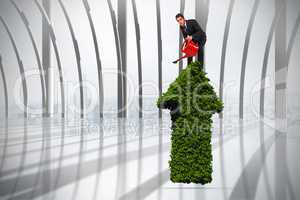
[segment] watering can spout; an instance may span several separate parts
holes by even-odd
[[[179,61],[187,57],[191,57],[195,56],[198,52],[199,48],[198,44],[194,42],[191,39],[190,41],[186,40],[185,40],[182,45],[181,49],[180,49],[182,53],[186,54],[185,55],[174,61],[172,62],[175,64]]]
[[[187,57],[190,57],[186,55],[183,56],[178,59],[172,62],[175,64],[181,60]]]

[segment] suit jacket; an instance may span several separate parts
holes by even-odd
[[[186,30],[185,27],[180,27],[180,28],[184,38],[185,38],[189,35],[190,36],[192,36],[194,42],[197,42],[200,46],[204,46],[206,42],[206,34],[202,29],[198,23],[195,19],[188,19],[190,20],[186,20]]]

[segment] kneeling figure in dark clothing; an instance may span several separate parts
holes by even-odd
[[[198,55],[198,59],[196,59],[202,63],[204,63],[204,46],[206,42],[206,34],[202,29],[198,23],[195,19],[192,19],[186,20],[185,17],[181,14],[180,13],[176,15],[176,20],[180,26],[180,29],[183,35],[184,39],[188,40],[192,40],[198,44],[199,46]],[[189,65],[192,61],[192,57],[189,57],[188,59],[188,63]]]

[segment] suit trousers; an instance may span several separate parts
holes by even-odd
[[[204,63],[204,47],[201,45],[199,45],[199,48],[197,56],[197,61],[200,61],[198,62]],[[189,64],[193,61],[193,57],[188,57],[188,64]]]

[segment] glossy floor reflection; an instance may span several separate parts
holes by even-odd
[[[220,121],[216,116],[214,120],[212,140],[213,152],[213,182],[207,185],[187,184],[175,184],[169,181],[169,175],[168,164],[170,148],[170,121],[168,116],[164,116],[163,120],[156,119],[130,120],[113,119],[109,120],[75,120],[47,119],[13,120],[1,123],[0,152],[0,199],[79,199],[90,200],[103,199],[107,200],[114,199],[153,199],[224,200],[258,199],[262,200],[281,199],[300,199],[300,168],[299,155],[300,149],[299,120],[289,124],[288,133],[279,133],[269,124],[259,120],[243,121],[234,122],[229,120]]]

